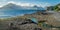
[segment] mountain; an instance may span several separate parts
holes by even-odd
[[[0,9],[2,10],[6,10],[4,9],[9,10],[46,10],[44,8],[40,7],[39,7],[36,5],[35,5],[32,7],[27,7],[21,6],[11,3],[10,3],[6,5],[1,8]]]
[[[44,9],[41,7],[37,7],[39,6],[35,5],[32,7],[25,7],[27,6],[23,7],[25,6],[20,6],[16,4],[10,3],[6,5],[4,5],[4,6],[0,8],[0,15],[1,13],[0,18],[1,16],[3,17],[10,17],[10,14],[11,16],[12,14],[11,18],[13,16],[18,16],[22,14],[29,14],[34,13],[38,10]],[[1,15],[6,15],[8,16],[3,16]]]
[[[35,5],[32,7],[35,8],[38,10],[46,10],[46,9],[42,7],[37,7],[39,6]]]
[[[59,4],[52,6],[47,7],[47,10],[50,11],[60,11],[60,2]]]
[[[54,6],[50,6],[48,7],[47,8],[48,11],[53,11],[54,10]]]
[[[6,10],[4,9],[9,10],[18,10],[22,9],[22,7],[12,3],[10,3],[6,5],[1,8],[2,9],[3,9]]]
[[[59,4],[56,5],[59,6],[60,6],[60,2]]]

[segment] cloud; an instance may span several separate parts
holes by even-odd
[[[13,1],[9,1],[7,2],[2,2],[0,3],[0,7],[1,7],[9,3],[11,3],[22,6],[26,6],[31,7],[35,5],[40,6],[38,7],[42,6],[41,7],[51,6],[51,4],[46,2],[42,2],[38,4],[28,3],[17,2]],[[5,0],[5,1],[6,1],[7,0]]]
[[[37,6],[45,7],[48,6],[51,6],[51,4],[46,2],[44,3],[45,2],[41,3]]]
[[[39,4],[28,3],[24,3],[18,2],[10,1],[7,3],[12,3],[22,6],[32,6],[36,5],[40,7],[41,6],[42,7],[51,6],[51,4],[46,2],[42,2]]]
[[[18,2],[10,1],[6,3],[11,3],[22,6],[34,6],[36,4],[28,3],[24,3]]]

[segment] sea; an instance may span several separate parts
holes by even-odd
[[[25,14],[31,14],[37,12],[37,10],[0,10],[0,18],[5,18],[10,17],[19,16],[23,16]]]

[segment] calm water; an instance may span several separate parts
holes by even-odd
[[[18,15],[29,14],[36,12],[38,10],[0,10],[0,18],[7,17],[18,16]]]

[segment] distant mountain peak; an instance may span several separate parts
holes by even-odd
[[[16,6],[18,5],[11,3],[9,3],[6,5],[2,7],[9,7]]]
[[[17,5],[13,3],[8,3],[8,4],[3,6],[2,8],[7,9],[20,9],[21,6]]]
[[[8,3],[8,4],[2,7],[1,9],[5,9],[10,10],[8,9],[17,10],[37,10],[35,9],[40,10],[44,10],[44,8],[40,7],[39,7],[36,5],[35,5],[32,7],[26,7],[25,5],[25,7],[17,5],[17,4],[12,3]]]
[[[15,5],[17,4],[11,3],[6,4],[9,5]]]

